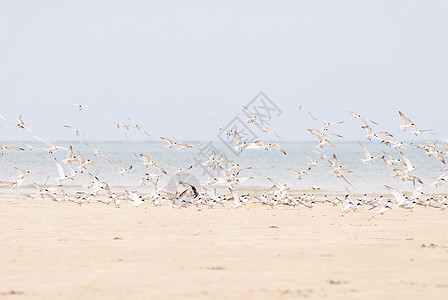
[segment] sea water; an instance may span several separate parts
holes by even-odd
[[[388,193],[384,185],[388,185],[403,191],[411,191],[415,188],[412,182],[392,178],[384,160],[376,159],[369,165],[364,165],[360,160],[367,158],[358,142],[335,142],[335,147],[325,146],[323,150],[317,149],[315,142],[279,142],[287,154],[285,155],[274,149],[267,150],[254,149],[237,152],[233,145],[219,141],[187,141],[195,147],[181,151],[167,148],[166,143],[161,141],[135,142],[90,142],[91,145],[99,150],[112,160],[124,167],[132,166],[130,172],[122,176],[117,175],[119,168],[100,157],[95,157],[91,149],[81,142],[75,141],[55,142],[57,146],[72,146],[76,156],[79,151],[86,159],[90,159],[98,168],[90,167],[72,181],[64,180],[64,185],[82,188],[90,179],[89,172],[113,187],[124,187],[129,188],[141,186],[140,179],[145,173],[155,173],[146,167],[135,155],[145,154],[164,168],[169,173],[160,177],[159,186],[175,181],[181,178],[195,185],[204,185],[214,170],[204,165],[206,158],[198,149],[210,150],[211,149],[245,168],[240,171],[239,178],[253,177],[240,185],[247,187],[260,187],[269,188],[274,184],[266,178],[271,178],[295,190],[309,190],[313,187],[336,192],[345,191],[345,186],[357,193]],[[40,184],[55,185],[58,172],[54,158],[63,161],[67,151],[59,150],[54,153],[43,151],[30,151],[21,142],[3,142],[4,146],[11,145],[24,147],[27,151],[6,151],[0,159],[0,180],[17,180],[18,173],[14,167],[39,174],[28,176],[17,193],[33,187],[29,184],[35,182]],[[363,143],[373,157],[382,157],[385,151],[401,159],[401,150],[406,155],[416,169],[412,174],[420,178],[424,183],[424,191],[430,193],[447,193],[448,184],[435,188],[431,185],[447,167],[434,157],[430,157],[422,150],[414,146],[408,145],[399,151],[375,141],[367,141]],[[344,174],[352,186],[330,172],[331,168],[329,161],[319,159],[319,155],[312,150],[321,150],[330,160],[334,153],[342,166],[353,172]],[[307,170],[309,161],[305,153],[324,164]],[[183,169],[194,166],[180,176],[174,176],[176,169],[168,163]],[[299,180],[290,169],[304,170],[308,173]],[[222,177],[221,171],[215,170],[213,174],[217,177]],[[3,185],[2,191],[8,190],[9,186]],[[29,142],[36,146],[42,146],[37,142]],[[72,164],[73,169],[77,169],[78,165]]]

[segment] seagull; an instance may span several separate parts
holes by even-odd
[[[175,174],[176,176],[182,173],[183,171],[191,169],[194,166],[192,165],[187,168],[183,169],[179,168],[172,164],[168,162],[166,163],[168,164],[175,168],[176,170]]]
[[[145,173],[141,178],[139,182],[143,184],[141,185],[145,185],[146,181],[147,182],[153,181],[151,180],[159,177],[162,175],[157,174],[153,174]]]
[[[24,129],[30,133],[30,134],[34,135],[34,133],[30,127],[26,125],[22,119],[22,116],[21,115],[17,117],[18,122],[17,127]]]
[[[403,205],[408,199],[407,197],[403,195],[396,189],[386,185],[385,186],[391,193],[394,197],[397,203],[397,205]]]
[[[192,148],[192,146],[184,143],[177,139],[173,137],[176,141],[174,141],[170,139],[162,137],[161,138],[161,139],[168,143],[167,147],[171,149],[171,148],[178,147],[180,148],[178,149],[182,151],[185,150],[187,148]]]
[[[317,121],[323,124],[324,125],[322,129],[324,130],[322,131],[328,131],[329,127],[332,125],[342,124],[343,122],[344,121],[336,122],[332,123],[323,121],[316,118],[312,116],[312,119]]]
[[[432,131],[434,130],[423,130],[419,129],[415,123],[414,123],[401,112],[399,110],[399,114],[402,119],[404,123],[405,124],[400,125],[400,129],[401,129],[404,131],[409,128],[413,128],[415,130],[411,132],[416,136],[425,133],[429,133],[434,134]]]
[[[389,201],[387,201],[385,205],[378,210],[377,209],[376,213],[381,214],[383,214],[388,211],[392,208],[392,203],[389,199]]]
[[[368,125],[368,121],[376,125],[380,125],[379,124],[371,120],[370,120],[363,116],[354,112],[350,112],[349,110],[349,113],[356,119],[360,119],[367,127]]]
[[[31,173],[33,172],[23,170],[16,167],[14,168],[21,174],[17,177],[20,179],[24,179],[26,176],[40,174],[38,173]]]
[[[229,200],[233,200],[234,204],[232,206],[235,208],[237,208],[243,205],[243,202],[237,194],[233,189],[229,187],[229,188],[232,198]]]
[[[79,136],[83,139],[86,144],[87,142],[85,138],[81,132],[79,130],[72,126],[68,125],[64,125],[64,127],[69,128],[74,130],[75,135]]]
[[[145,167],[149,168],[147,167],[155,168],[164,174],[167,174],[167,172],[159,165],[154,161],[150,159],[147,155],[141,154],[140,153],[137,157],[136,153],[135,156],[143,161],[145,166]]]
[[[359,143],[363,150],[366,155],[366,159],[362,159],[360,160],[364,163],[363,164],[371,165],[369,164],[376,158],[372,156],[371,156],[369,152],[368,151],[365,146],[364,146],[360,143]]]
[[[299,179],[300,180],[303,176],[307,174],[306,171],[300,171],[289,168],[290,171],[294,172],[297,176],[296,180],[297,179]]]
[[[333,154],[332,161],[330,162],[332,165],[332,167],[331,172],[336,173],[344,172],[347,173],[351,173],[353,172],[344,168],[340,165],[339,164],[338,160],[335,154]]]
[[[137,207],[141,205],[144,201],[143,196],[138,194],[139,193],[134,192],[130,192],[126,190],[124,191],[126,192],[128,197],[132,202],[135,207]]]
[[[12,146],[3,147],[0,143],[0,156],[2,156],[3,155],[5,151],[9,150],[20,151],[24,151],[25,149],[23,148]]]
[[[62,181],[67,179],[74,180],[75,177],[79,174],[78,172],[73,170],[67,163],[66,165],[67,167],[71,173],[71,175],[69,176],[65,174],[62,164],[55,158],[56,164],[58,171],[59,177],[55,179],[58,184],[61,184]]]
[[[68,104],[66,105],[73,106],[77,107],[79,111],[84,110],[82,109],[89,108],[94,109],[94,107],[89,106],[81,104]]]
[[[135,128],[143,132],[148,136],[150,136],[150,134],[140,125],[133,121],[128,117],[127,118],[132,124]]]
[[[211,118],[213,119],[218,123],[218,127],[219,131],[221,131],[225,130],[225,126],[221,124],[218,120],[213,117]]]
[[[444,183],[448,181],[448,169],[444,171],[436,180],[432,185],[432,186],[436,188]]]
[[[287,188],[286,184],[281,184],[277,181],[273,179],[268,177],[267,179],[273,183],[278,190],[280,194],[281,193],[289,189]]]
[[[325,144],[335,147],[331,142],[324,138],[327,136],[331,136],[342,137],[341,135],[330,133],[322,134],[319,130],[315,129],[307,129],[317,140],[319,143],[319,144],[316,148],[322,149]]]
[[[52,143],[45,139],[37,136],[36,135],[32,135],[34,138],[48,145],[50,147],[48,148],[42,148],[45,150],[49,152],[50,153],[52,153],[59,149],[66,150],[68,151],[68,148],[66,147],[62,147],[53,145]]]
[[[242,140],[242,138],[238,132],[234,131],[233,133],[236,139],[238,145],[234,148],[239,152],[241,152],[246,149],[262,149],[264,148],[260,145],[256,143],[248,143]]]
[[[408,158],[401,152],[400,153],[403,158],[403,160],[407,168],[404,172],[406,173],[404,174],[408,174],[415,170],[416,168],[412,166],[412,165]]]
[[[316,160],[315,160],[310,156],[308,154],[304,153],[310,161],[310,163],[308,163],[309,168],[311,168],[315,166],[324,166],[321,163]]]
[[[78,168],[81,170],[86,169],[87,166],[91,166],[92,167],[97,168],[99,167],[91,163],[90,159],[85,159],[79,151],[77,157],[78,159],[78,163],[81,165]]]
[[[112,163],[110,159],[105,155],[97,149],[92,146],[86,142],[84,144],[92,150],[95,157],[101,156],[103,159],[110,163]]]
[[[268,143],[267,141],[263,140],[258,140],[254,143],[260,145],[260,143],[265,150],[270,150],[268,149],[273,148],[279,151],[285,155],[286,155],[286,153],[284,149],[279,145],[276,143]]]
[[[113,163],[121,170],[118,173],[118,175],[123,175],[127,173],[132,169],[132,165],[128,166],[130,167],[124,168],[120,165],[120,164],[115,161],[112,160],[112,164]]]
[[[270,126],[270,124],[252,112],[248,107],[244,106],[243,105],[244,110],[246,110],[249,114],[250,115],[241,114],[237,114],[237,115],[245,117],[248,119],[247,122],[248,123],[254,123],[255,121],[259,121],[265,123],[265,124]]]

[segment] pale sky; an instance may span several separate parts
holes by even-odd
[[[447,119],[448,110],[448,1],[441,1],[151,1],[32,1],[0,0],[0,114],[15,123],[19,114],[41,136],[51,140],[68,140],[76,138],[64,125],[73,125],[83,132],[89,140],[126,140],[102,115],[106,115],[123,123],[129,117],[145,127],[155,140],[162,136],[174,136],[188,140],[215,140],[218,132],[211,115],[226,124],[262,90],[283,112],[271,120],[272,128],[285,140],[312,140],[305,128],[320,128],[319,124],[297,109],[288,99],[293,99],[308,108],[315,116],[327,121],[345,121],[336,131],[349,140],[363,139],[364,133],[358,121],[349,116],[348,110],[363,114],[379,123],[378,130],[387,130],[404,139],[410,138],[411,134],[400,132],[399,109],[423,129],[433,129],[438,134],[427,138],[448,139]],[[30,139],[27,133],[0,122],[0,140]],[[96,110],[77,112],[69,103],[80,103],[93,106]],[[137,132],[130,134],[132,140],[146,140],[146,135]]]

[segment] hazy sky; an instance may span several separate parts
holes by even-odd
[[[78,127],[89,140],[126,139],[102,115],[106,115],[123,123],[129,117],[144,126],[154,138],[173,135],[182,139],[215,139],[218,132],[211,115],[226,124],[262,90],[283,112],[271,120],[272,126],[284,140],[310,140],[310,135],[305,129],[320,126],[286,99],[292,99],[302,104],[318,117],[330,121],[345,121],[336,131],[353,140],[362,139],[364,135],[359,122],[348,116],[347,109],[363,114],[381,124],[378,129],[398,133],[404,139],[412,136],[399,132],[399,109],[421,127],[435,129],[438,138],[448,139],[448,89],[448,1],[183,1],[32,1],[0,0],[0,92],[1,114],[15,123],[15,117],[21,114],[38,135],[53,140],[75,139],[74,134],[62,125],[68,124]],[[0,129],[0,140],[30,138],[24,131],[8,127]],[[96,110],[82,111],[64,104],[79,103],[94,106]],[[130,133],[132,139],[147,139],[143,133]]]

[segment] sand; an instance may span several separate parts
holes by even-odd
[[[396,208],[382,216],[363,208],[353,213],[342,213],[339,208],[326,204],[318,204],[313,209],[278,206],[273,209],[253,203],[237,210],[227,207],[174,209],[168,206],[158,208],[147,205],[136,208],[127,203],[118,208],[98,203],[90,203],[82,206],[66,202],[19,200],[0,200],[0,299],[254,299],[296,299],[300,298],[335,299],[448,299],[448,212],[418,206],[413,212]]]

